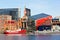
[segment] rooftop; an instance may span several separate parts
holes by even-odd
[[[52,16],[44,13],[41,13],[36,15],[29,17],[35,20],[42,18],[49,16]]]

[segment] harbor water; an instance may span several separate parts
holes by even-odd
[[[0,40],[60,40],[60,35],[54,35],[56,34],[52,35],[19,35],[21,34],[14,35],[16,34],[12,35],[14,34],[10,35],[12,34],[8,35],[4,34],[0,34]]]

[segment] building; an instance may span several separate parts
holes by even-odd
[[[0,15],[0,20],[5,20],[3,21],[12,20],[12,16],[10,15]]]
[[[18,29],[18,26],[17,21],[13,20],[9,20],[4,24],[5,30],[14,30]]]
[[[26,16],[30,17],[31,15],[31,10],[27,8],[25,8],[24,11],[24,16]]]
[[[60,24],[60,23],[59,19],[55,18],[53,19],[52,20],[52,25],[56,25]]]
[[[18,19],[18,21],[17,22],[19,27],[22,28],[22,19]]]
[[[24,15],[21,20],[22,20],[21,24],[22,22],[22,27],[23,29],[26,28],[24,29],[28,28],[29,18],[31,15],[31,10],[27,8],[25,8],[24,11]]]
[[[60,16],[58,16],[54,18],[52,20],[52,31],[60,31]]]
[[[8,15],[12,16],[12,20],[18,20],[19,17],[20,19],[19,15],[20,17],[20,12],[19,8],[6,8],[4,9],[0,9],[0,15]]]
[[[52,16],[47,14],[42,13],[37,15],[31,16],[31,12],[30,9],[26,8],[24,10],[24,15],[21,20],[21,25],[23,29],[27,29],[25,28],[29,29],[34,27],[32,26],[36,27],[36,30],[49,30],[47,29],[51,30],[51,27],[52,23],[51,25],[52,20]]]
[[[40,14],[29,17],[32,18],[34,21],[35,19],[35,22],[36,30],[40,30],[41,31],[49,29],[51,29],[51,28],[52,16],[47,14],[42,13]]]
[[[0,28],[4,27],[4,25],[7,21],[12,19],[12,16],[8,15],[0,15]]]
[[[52,25],[60,25],[60,16],[58,16],[54,18],[52,20]]]

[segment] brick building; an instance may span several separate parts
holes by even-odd
[[[12,16],[8,15],[0,15],[0,28],[3,27],[4,27],[4,25],[7,21],[12,19]]]
[[[7,23],[4,24],[4,26],[6,29],[7,30],[14,30],[18,29],[18,26],[17,21],[13,20],[9,20],[5,22]]]

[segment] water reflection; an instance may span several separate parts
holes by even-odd
[[[53,35],[36,35],[36,40],[51,40],[51,36]]]
[[[0,34],[0,40],[60,40],[60,35],[8,35]]]
[[[36,40],[35,37],[35,35],[28,35],[28,40]]]

